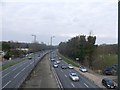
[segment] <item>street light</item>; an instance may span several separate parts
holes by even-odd
[[[34,36],[34,44],[36,41],[36,35],[31,35]]]
[[[50,41],[51,45],[51,49],[52,49],[52,39],[56,37],[55,36],[51,36]],[[52,52],[51,50],[50,54],[50,61],[53,57],[53,56],[51,52]],[[50,62],[50,71],[52,66]]]
[[[55,36],[51,36],[51,47],[52,45],[52,39],[56,37]]]
[[[34,38],[34,45],[36,41],[36,35],[32,35]],[[35,67],[35,48],[34,50],[34,69]],[[35,76],[35,71],[33,72],[34,74]]]

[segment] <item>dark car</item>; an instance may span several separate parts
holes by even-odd
[[[112,75],[113,74],[113,70],[110,66],[109,68],[105,68],[103,71],[103,74],[106,75]]]
[[[61,68],[63,69],[67,69],[67,66],[66,65],[62,65]]]
[[[102,83],[105,87],[113,89],[117,88],[116,87],[115,82],[114,84],[113,80],[107,78],[103,78],[105,79],[102,79]]]
[[[113,69],[117,71],[118,69],[118,64],[114,64],[112,67]]]

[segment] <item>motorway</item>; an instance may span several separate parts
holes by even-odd
[[[33,59],[27,59],[23,61],[18,64],[12,66],[7,69],[6,68],[3,72],[2,70],[2,77],[0,77],[0,78],[2,81],[2,88],[0,89],[9,88],[16,88],[20,87],[20,86],[23,82],[33,69],[35,64],[36,66],[37,64],[46,53],[48,53],[48,51],[44,51],[46,52],[37,52],[34,56],[34,57],[31,58]],[[34,58],[35,56],[35,61],[34,63]]]
[[[69,68],[65,69],[62,69],[61,66],[63,64],[68,66],[67,62],[66,64],[62,59],[59,65],[58,63],[58,68],[54,68],[56,73],[58,77],[60,82],[61,82],[63,88],[91,88],[91,90],[93,90],[94,87],[94,90],[98,90],[100,88],[97,86],[92,82],[86,78],[78,72],[76,70],[72,69],[67,69]],[[73,81],[69,78],[69,74],[71,71],[74,72],[76,72],[80,79],[78,82]],[[50,54],[50,58],[54,58],[55,60],[59,60],[57,55],[55,51]],[[55,62],[51,62],[51,66],[53,66],[53,63]]]

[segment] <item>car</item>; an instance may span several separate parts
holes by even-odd
[[[58,67],[58,64],[54,64],[53,67],[56,68]]]
[[[56,60],[53,58],[50,60],[53,62]]]
[[[102,84],[106,87],[109,88],[114,89],[118,86],[113,82],[113,80],[107,78],[103,78],[102,80]]]
[[[67,66],[65,65],[61,65],[62,70],[63,69],[67,69]]]
[[[114,64],[112,67],[113,69],[117,71],[118,69],[118,64]]]
[[[68,66],[69,69],[73,69],[73,67],[70,63]]]
[[[84,66],[80,66],[79,70],[83,72],[87,72],[87,70]]]
[[[59,56],[59,60],[62,60],[61,56],[60,58]]]
[[[28,59],[31,60],[33,58],[29,56]]]
[[[58,60],[55,62],[58,64],[61,62]]]
[[[103,74],[106,75],[112,75],[113,73],[113,69],[111,67],[107,67],[109,68],[105,68],[103,71]]]
[[[79,77],[75,72],[71,72],[69,75],[70,79],[73,81],[79,81]]]

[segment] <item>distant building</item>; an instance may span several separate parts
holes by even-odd
[[[5,52],[1,51],[0,52],[0,61],[2,61],[3,57],[5,54]]]
[[[28,51],[30,50],[27,48],[17,48],[16,50]]]

